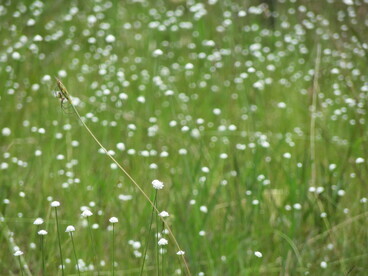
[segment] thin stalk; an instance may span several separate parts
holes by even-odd
[[[76,263],[78,274],[79,276],[80,274],[80,272],[78,260],[76,253],[74,242],[73,235],[71,231],[70,234],[70,235],[72,243],[73,250]]]
[[[320,59],[321,47],[319,43],[317,46],[317,55],[315,63],[314,76],[313,84],[312,97],[312,108],[311,112],[310,131],[310,153],[312,165],[311,183],[309,185],[314,186],[316,182],[316,164],[315,157],[316,159],[315,146],[315,124],[316,116],[318,87],[319,69],[320,63]]]
[[[158,215],[159,211],[154,204],[140,186],[124,168],[120,164],[106,149],[97,138],[82,119],[78,111],[74,105],[72,101],[69,93],[66,88],[61,82],[61,81],[57,79],[57,83],[59,88],[61,92],[71,105],[75,113],[81,122],[83,126],[94,140],[106,154],[118,167],[129,179],[135,186],[145,198],[153,208]],[[182,251],[171,229],[168,224],[164,218],[160,217],[165,226],[169,233],[169,235],[173,241],[178,251]],[[181,258],[185,267],[187,275],[191,275],[189,267],[184,255],[180,255]]]
[[[143,260],[141,268],[140,275],[141,276],[143,275],[143,271],[148,247],[150,236],[151,231],[153,222],[153,216],[155,212],[154,213],[154,208],[152,208],[151,217],[150,221],[149,230],[146,240],[146,245],[143,257]],[[155,190],[155,194],[154,201],[156,200],[157,190]]]
[[[161,254],[161,258],[162,270],[162,274],[160,275],[164,276],[164,252],[162,249]],[[162,223],[162,232],[160,233],[164,233],[165,227],[164,223]]]
[[[155,216],[156,222],[156,255],[157,271],[157,275],[159,276],[160,269],[159,256],[159,248],[158,244],[159,238],[159,232],[158,219],[158,215],[156,212]],[[156,209],[157,207],[157,194],[156,192],[155,203]]]
[[[317,109],[317,103],[319,88],[318,82],[319,76],[321,56],[321,46],[318,42],[317,47],[317,54],[315,63],[314,74],[313,87],[312,110],[311,114],[310,137],[310,151],[312,166],[311,171],[312,169],[311,176],[311,186],[315,186],[317,178],[317,170],[315,142],[315,135],[316,131],[315,130],[316,126],[315,125]],[[318,207],[321,214],[325,209],[322,203],[319,199],[316,193],[314,196]],[[324,217],[323,220],[327,230],[331,229],[331,225],[329,221],[328,217]],[[333,232],[328,232],[330,238],[333,244],[337,243],[336,242],[336,238]],[[342,263],[343,270],[346,270],[345,263]],[[338,248],[335,249],[338,251],[342,256],[342,254]]]
[[[40,237],[41,238],[40,245],[41,249],[42,265],[42,275],[45,275],[45,264],[44,249],[44,242],[43,240],[44,238],[42,234]]]
[[[21,272],[21,275],[23,276],[24,274],[22,265],[20,255],[18,259],[19,260],[19,264]]]
[[[115,243],[114,228],[114,224],[116,223],[113,223],[112,226],[112,274],[113,276],[115,275],[115,271],[114,267],[115,269],[114,263],[115,265]]]
[[[98,266],[97,259],[96,249],[93,237],[91,226],[89,220],[89,219],[87,216],[88,227],[90,235],[91,242],[93,250],[94,260],[95,265],[97,270],[97,275],[100,275]]]
[[[56,223],[57,229],[58,241],[60,257],[62,271],[62,275],[64,275],[64,268],[62,252],[61,247],[60,234],[58,221],[57,208],[58,207],[55,207],[55,211]]]

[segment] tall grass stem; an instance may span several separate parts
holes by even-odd
[[[70,235],[72,243],[73,250],[76,263],[77,271],[78,271],[78,275],[80,275],[80,272],[78,260],[75,248],[74,240],[72,231],[71,233],[70,231]]]
[[[59,249],[60,259],[61,263],[62,275],[64,275],[64,266],[62,252],[61,246],[60,233],[58,220],[57,207],[55,207],[55,211],[56,223],[57,231],[58,241]]]
[[[116,223],[113,223],[112,226],[112,275],[114,276],[115,274],[115,238],[114,231],[115,233],[114,227],[115,229],[114,224]]]
[[[99,270],[98,264],[97,261],[97,256],[96,247],[94,241],[92,230],[89,220],[89,217],[87,217],[88,227],[90,235],[90,239],[91,241],[93,253],[94,257],[93,256],[95,267],[96,265],[97,275],[100,275]]]
[[[142,276],[146,258],[148,247],[149,242],[152,228],[153,221],[153,217],[155,213],[155,211],[153,207],[152,209],[150,221],[148,234],[146,240],[146,244],[144,252],[142,265],[141,267],[140,276]],[[157,193],[157,190],[155,190],[154,202],[155,202]]]

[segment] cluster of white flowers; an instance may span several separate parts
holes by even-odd
[[[152,185],[154,189],[159,190],[163,189],[164,185],[163,182],[160,181],[156,179],[157,180],[154,180],[152,181]]]

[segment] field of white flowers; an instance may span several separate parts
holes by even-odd
[[[97,0],[47,1],[5,0],[0,2],[0,275],[310,275],[363,275],[367,274],[368,158],[367,106],[368,96],[368,0],[251,0],[247,1],[225,0]]]

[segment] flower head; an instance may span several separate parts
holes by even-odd
[[[261,256],[263,256],[261,252],[257,251],[255,251],[254,254],[256,257],[261,258],[263,257]]]
[[[157,180],[153,180],[152,182],[153,188],[158,190],[163,189],[164,185],[163,182],[160,181],[156,179]]]
[[[168,240],[167,240],[163,238],[162,238],[158,241],[158,245],[162,246],[163,245],[167,245],[168,244]]]
[[[55,201],[51,202],[51,207],[55,207],[55,208],[60,206],[60,202],[58,201]]]
[[[109,220],[109,222],[113,224],[118,222],[118,218],[115,217],[111,217]]]
[[[38,230],[38,235],[39,235],[43,236],[48,234],[49,233],[45,230],[40,230],[39,232]]]
[[[110,43],[115,42],[116,39],[115,36],[114,36],[110,34],[108,35],[107,35],[105,39],[106,41],[106,42]]]
[[[35,225],[39,225],[43,224],[44,220],[42,218],[38,218],[32,223]]]
[[[175,254],[180,255],[184,255],[185,253],[185,251],[180,250]]]
[[[14,254],[14,256],[19,256],[23,255],[23,252],[19,250],[17,250]]]
[[[168,217],[169,215],[170,214],[166,211],[163,211],[159,213],[159,216],[162,217]]]
[[[152,57],[157,57],[163,55],[163,51],[161,49],[157,49],[155,50],[154,50],[152,54],[154,56]]]
[[[93,214],[90,210],[86,209],[82,212],[81,216],[82,215],[84,217],[89,217],[93,215]]]
[[[65,231],[66,232],[68,233],[73,232],[75,231],[75,227],[71,225],[67,226],[67,227]]]

